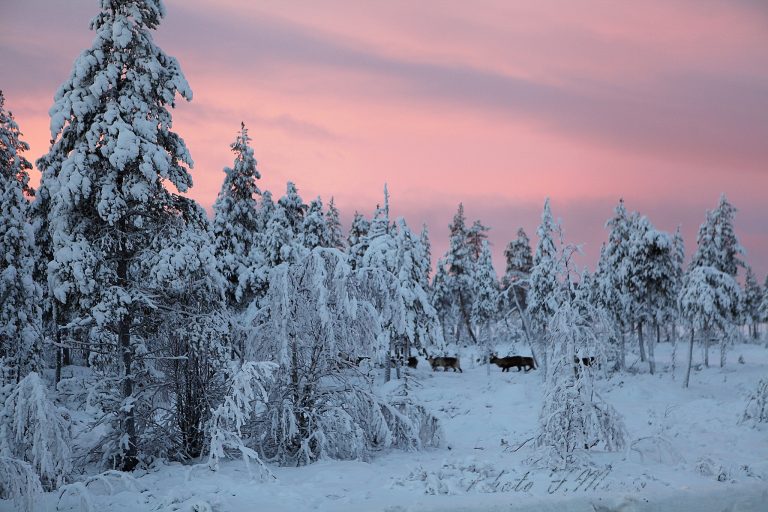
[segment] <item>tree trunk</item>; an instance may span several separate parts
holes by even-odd
[[[655,346],[654,348],[655,343],[652,337],[648,344],[648,355],[649,371],[651,375],[655,374],[655,363],[654,352]],[[657,337],[661,335],[657,325],[656,324],[656,329]]]
[[[466,310],[465,302],[463,296],[464,295],[459,294],[460,308],[462,317],[463,317],[466,328],[471,339],[474,345],[478,345],[477,339],[471,327],[469,316]]]
[[[56,299],[54,297],[52,307],[52,311],[53,323],[55,331],[54,335],[56,346],[56,359],[55,380],[56,385],[61,381],[62,361],[61,336],[57,321],[57,308],[55,303]]]
[[[619,357],[619,369],[623,371],[626,369],[626,336],[623,327],[619,326],[620,332],[620,337],[619,341],[620,345],[619,350],[620,350]]]
[[[720,349],[720,367],[722,368],[725,366],[728,340],[727,335],[726,336],[724,332],[721,340]]]
[[[133,377],[132,370],[133,356],[130,329],[132,319],[131,314],[127,313],[121,316],[118,325],[118,336],[124,370],[122,389],[123,401],[130,399],[133,394]],[[132,471],[138,463],[137,450],[137,442],[134,405],[130,406],[121,408],[120,414],[123,433],[127,438],[127,445],[123,453],[120,466],[123,471]],[[128,259],[124,253],[118,262],[117,269],[117,275],[120,285],[126,286],[128,279]]]
[[[391,379],[392,355],[391,357],[392,351],[392,341],[390,340],[389,348],[386,354],[386,359],[384,364],[385,368],[385,374],[384,376],[385,382],[389,382]],[[391,332],[390,335],[391,338]]]
[[[709,354],[710,336],[709,329],[705,327],[704,332],[704,363],[705,367],[709,368]]]
[[[644,340],[643,331],[643,326],[642,322],[638,322],[637,326],[637,330],[639,346],[641,362],[646,362],[646,356]]]
[[[61,348],[57,346],[56,351],[56,357],[55,380],[55,384],[57,384],[61,381],[62,361],[62,357]]]
[[[488,377],[490,377],[491,369],[490,365],[491,343],[491,335],[490,320],[486,324],[486,343],[485,341],[486,348],[485,353],[486,351],[486,372]]]
[[[684,382],[684,387],[688,389],[689,385],[690,376],[692,365],[692,361],[694,341],[694,329],[692,326],[691,329],[688,354],[688,360],[686,372]]]
[[[446,340],[448,339],[447,335],[446,326],[446,322],[445,315],[442,315],[442,317],[440,317],[441,328],[443,335],[443,339]],[[425,347],[421,347],[424,352],[427,348]]]
[[[541,366],[540,365],[538,358],[537,358],[531,331],[527,316],[521,306],[516,294],[513,294],[515,300],[515,304],[518,311],[520,315],[524,333],[528,341],[532,356],[537,367]]]
[[[671,339],[672,346],[671,361],[671,374],[672,380],[675,380],[675,376],[677,359],[677,353],[676,355],[677,347],[677,341],[676,336]]]

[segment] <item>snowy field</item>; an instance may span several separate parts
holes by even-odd
[[[694,370],[688,391],[681,387],[682,369],[678,369],[675,381],[668,370],[671,348],[664,342],[656,348],[660,372],[654,377],[631,355],[627,363],[642,370],[599,380],[598,389],[624,415],[632,447],[623,453],[594,453],[592,469],[558,473],[534,468],[530,441],[536,429],[542,385],[539,371],[502,373],[495,365],[489,374],[470,352],[461,354],[464,373],[432,372],[424,360],[414,372],[421,385],[415,394],[442,420],[446,438],[443,448],[414,453],[386,452],[367,462],[323,461],[303,468],[272,468],[276,478],[269,482],[254,481],[242,461],[227,461],[217,473],[204,466],[164,465],[144,473],[137,471],[135,481],[110,478],[88,484],[88,496],[81,497],[77,489],[47,494],[40,510],[151,511],[375,511],[500,511],[504,510],[567,511],[768,511],[768,430],[738,424],[748,392],[768,373],[768,349],[755,345],[737,345],[731,349],[728,366]],[[2,510],[12,510],[11,502],[4,502]]]

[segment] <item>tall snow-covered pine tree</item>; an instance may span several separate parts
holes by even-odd
[[[105,365],[119,380],[120,397],[114,410],[118,452],[113,456],[114,465],[124,470],[132,470],[140,461],[139,435],[137,431],[135,387],[146,349],[146,339],[135,332],[142,319],[155,307],[145,289],[141,263],[156,237],[163,237],[168,220],[176,218],[180,204],[168,185],[183,193],[193,184],[188,169],[193,161],[182,139],[171,130],[172,118],[168,107],[173,107],[177,93],[189,101],[193,95],[177,61],[156,46],[151,36],[166,12],[160,0],[102,0],[100,13],[90,23],[96,35],[91,47],[78,56],[71,74],[55,95],[55,103],[50,110],[52,147],[38,162],[50,200],[49,223],[53,261],[48,265],[50,289],[59,303],[76,305],[81,316],[76,324],[89,327],[76,340],[83,346],[96,346],[107,355]]]

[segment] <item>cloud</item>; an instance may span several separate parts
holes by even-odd
[[[485,115],[512,121],[524,120],[545,129],[627,151],[705,162],[717,161],[738,171],[763,171],[768,157],[768,77],[751,74],[725,76],[699,70],[666,70],[641,82],[627,83],[573,78],[566,82],[555,83],[460,63],[430,62],[410,56],[386,54],[376,47],[333,33],[319,30],[264,12],[204,9],[193,3],[173,3],[157,37],[170,53],[185,57],[181,61],[195,74],[214,70],[226,90],[226,81],[243,81],[255,76],[260,80],[253,87],[271,88],[279,84],[294,94],[343,95],[354,101],[431,104],[454,110],[475,110]],[[55,5],[47,15],[39,0],[11,4],[14,17],[39,16],[38,42],[31,44],[28,33],[17,46],[10,36],[3,36],[0,63],[6,69],[24,61],[26,72],[8,76],[10,84],[40,89],[51,80],[46,77],[65,75],[68,61],[61,58],[62,49],[72,47],[66,22],[83,24],[95,10],[90,1],[67,2],[67,8]],[[284,115],[260,120],[266,125],[313,137],[328,137],[327,131]],[[594,53],[599,45],[605,46],[604,37],[586,31],[579,33],[581,43]],[[83,27],[71,33],[92,38]],[[741,8],[759,10],[758,6],[748,4]],[[318,83],[303,83],[306,77]]]
[[[256,107],[249,105],[245,105],[235,108],[213,104],[209,102],[205,103],[196,102],[194,108],[186,109],[182,115],[190,122],[203,123],[220,127],[227,123],[231,124],[229,131],[235,134],[235,128],[239,128],[238,119],[250,127],[256,126],[282,132],[288,135],[327,141],[338,140],[339,136],[327,128],[315,123],[286,114],[272,116],[255,113]]]
[[[252,4],[228,0],[214,6],[198,0],[167,0],[168,16],[153,37],[166,52],[178,57],[196,95],[193,104],[180,104],[174,114],[175,126],[188,143],[197,163],[192,196],[210,205],[220,184],[222,167],[232,162],[228,147],[242,119],[251,128],[266,188],[293,178],[309,196],[334,194],[343,213],[373,210],[381,182],[390,182],[396,213],[405,214],[414,230],[429,222],[438,255],[447,241],[447,227],[459,199],[465,202],[469,216],[491,224],[497,264],[504,246],[520,225],[533,235],[545,194],[551,194],[556,215],[562,216],[568,240],[584,242],[585,262],[592,263],[605,236],[603,224],[620,194],[664,230],[682,222],[690,252],[705,209],[713,206],[720,192],[726,190],[740,209],[736,227],[758,271],[768,271],[768,234],[763,226],[766,209],[761,191],[768,182],[768,67],[768,39],[765,2],[688,1],[649,2],[629,8],[609,1],[599,9],[486,0],[479,9],[467,4],[392,2],[370,5],[263,2]],[[87,24],[98,8],[97,0],[27,0],[3,5],[0,20],[0,69],[6,70],[1,85],[37,157],[48,144],[44,120],[54,92],[70,71],[72,60],[94,39]]]
[[[590,81],[555,84],[468,65],[438,63],[391,55],[332,33],[324,32],[266,14],[255,17],[243,16],[233,20],[229,13],[204,13],[180,5],[169,28],[177,45],[196,55],[205,54],[204,62],[214,62],[238,73],[266,75],[277,81],[290,80],[298,69],[313,69],[317,75],[329,76],[340,72],[339,78],[313,94],[343,94],[360,101],[383,101],[441,105],[455,110],[474,109],[491,116],[517,120],[523,118],[546,129],[632,151],[706,162],[716,160],[733,167],[735,171],[763,169],[768,156],[768,114],[768,78],[728,76],[724,77],[699,71],[666,72],[640,83],[610,83]],[[349,75],[370,78],[364,82],[345,78]],[[223,33],[227,34],[225,44],[213,44]]]

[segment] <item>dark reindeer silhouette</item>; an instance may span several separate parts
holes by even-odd
[[[439,367],[443,367],[446,372],[448,368],[452,368],[455,373],[457,371],[463,373],[463,371],[460,366],[460,361],[458,357],[428,357],[428,360],[434,372]]]
[[[510,368],[515,367],[517,368],[518,372],[522,369],[526,372],[536,368],[534,358],[516,355],[500,358],[495,354],[491,354],[490,363],[495,364],[501,368],[503,372],[508,372]]]

